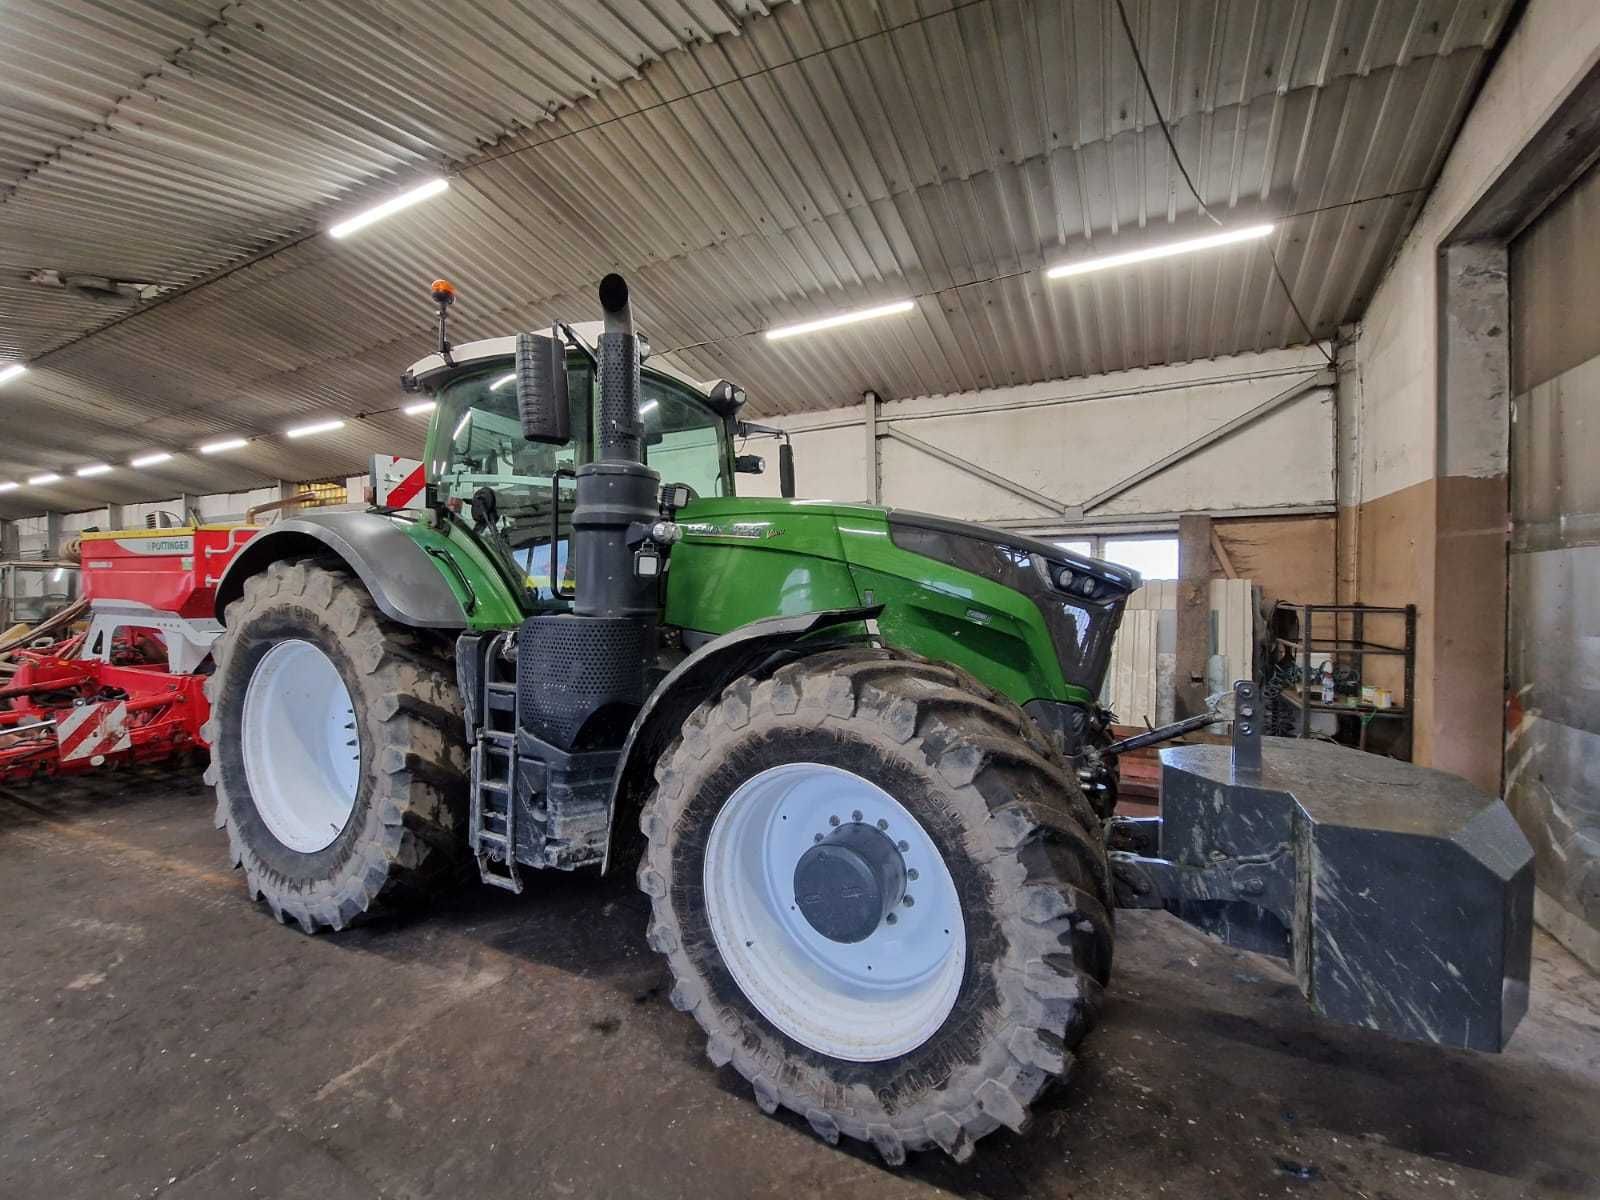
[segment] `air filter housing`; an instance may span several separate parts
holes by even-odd
[[[519,726],[534,737],[567,750],[618,745],[645,698],[645,668],[654,651],[655,625],[630,618],[583,617],[566,614],[532,616],[523,622],[518,637],[517,697]]]

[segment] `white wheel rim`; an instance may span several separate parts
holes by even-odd
[[[737,788],[714,819],[706,847],[703,884],[709,923],[721,957],[744,995],[778,1029],[812,1050],[846,1061],[878,1062],[907,1053],[928,1040],[950,1015],[960,990],[965,964],[965,930],[956,886],[935,844],[915,818],[887,792],[849,771],[816,763],[793,763],[765,770]],[[829,819],[858,820],[878,828],[899,845],[907,871],[906,893],[915,903],[900,906],[864,940],[850,944],[830,940],[811,926],[796,906],[793,871],[802,854],[834,828]]]
[[[291,850],[306,854],[321,850],[335,842],[353,811],[361,770],[359,738],[350,693],[333,662],[320,648],[305,640],[291,639],[276,644],[259,660],[247,686],[242,715],[242,749],[246,778],[255,808],[274,837]]]

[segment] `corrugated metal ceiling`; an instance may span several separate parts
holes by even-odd
[[[370,450],[416,451],[419,423],[398,414],[397,372],[429,347],[427,280],[444,273],[459,284],[458,339],[593,315],[592,282],[611,268],[628,273],[651,341],[698,375],[739,378],[760,415],[852,404],[866,386],[888,396],[955,391],[1302,343],[1261,245],[1052,285],[1039,269],[1092,243],[1095,253],[1198,228],[1108,0],[815,0],[769,7],[730,0],[473,0],[457,4],[159,0],[34,2],[8,6],[0,62],[0,356],[35,359],[30,374],[0,390],[0,480],[163,448],[181,451],[220,433],[273,435],[306,416],[373,414],[336,436],[291,444],[267,435],[223,462],[183,453],[162,468],[0,495],[0,515],[355,471]],[[1229,222],[1288,214],[1273,244],[1317,337],[1358,314],[1439,166],[1505,19],[1510,0],[1129,1],[1135,27],[1181,151],[1209,205]],[[319,234],[324,224],[429,173],[452,172],[451,192],[340,243]],[[920,298],[911,316],[774,345],[754,334],[771,324],[907,295]],[[25,282],[41,268],[172,288],[154,303],[98,300]]]

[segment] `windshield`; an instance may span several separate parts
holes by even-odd
[[[486,486],[495,492],[499,515],[499,532],[538,601],[553,601],[550,554],[553,528],[556,536],[556,576],[569,591],[572,577],[567,547],[575,483],[569,474],[560,480],[559,522],[552,527],[551,481],[558,468],[569,472],[592,459],[594,372],[588,363],[568,366],[573,440],[560,447],[525,441],[521,433],[511,360],[505,360],[454,378],[441,389],[429,451],[429,472],[443,501],[459,501],[462,516],[467,519],[473,494]],[[685,386],[645,371],[641,378],[640,412],[645,434],[645,457],[667,483],[687,483],[700,496],[733,495],[726,425]]]

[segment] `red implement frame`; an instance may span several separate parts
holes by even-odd
[[[0,782],[16,782],[43,775],[71,774],[115,764],[154,762],[205,747],[200,731],[209,714],[201,675],[173,675],[161,664],[126,666],[75,657],[77,638],[43,651],[18,652],[18,670],[0,691]]]
[[[216,585],[231,558],[260,528],[248,524],[87,534],[82,543],[83,587],[93,606],[113,606],[123,623],[108,654],[88,657],[82,634],[41,649],[13,651],[8,658],[15,672],[0,685],[0,783],[83,772],[110,766],[167,760],[206,748],[201,730],[209,715],[202,674],[173,673],[155,631],[141,628],[138,612],[183,618],[184,626],[209,616]]]

